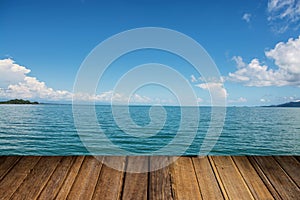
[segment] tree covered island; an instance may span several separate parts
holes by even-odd
[[[0,104],[39,104],[39,103],[35,101],[36,102],[32,102],[28,100],[18,99],[11,99],[13,100],[4,101],[0,101]]]

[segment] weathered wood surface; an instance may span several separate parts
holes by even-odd
[[[95,158],[90,156],[50,157],[35,157],[1,156],[0,161],[0,199],[117,199],[212,199],[299,199],[300,195],[300,163],[298,157],[288,156],[252,156],[248,157],[242,156],[220,156],[198,157],[165,157],[161,156],[149,157],[99,157]],[[169,162],[175,160],[172,164],[165,167],[165,163]],[[143,171],[143,173],[134,173],[138,171]],[[108,166],[102,163],[103,159]]]

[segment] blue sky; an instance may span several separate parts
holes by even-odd
[[[228,105],[264,105],[282,103],[287,101],[300,99],[300,4],[298,0],[240,1],[160,1],[156,0],[104,1],[29,1],[0,0],[0,99],[6,99],[14,97],[21,97],[43,101],[57,101],[61,102],[70,101],[75,78],[80,65],[93,48],[106,39],[117,33],[131,29],[143,27],[161,27],[176,30],[192,38],[204,47],[216,64],[224,80],[224,87],[211,83],[203,83],[190,65],[183,60],[169,53],[152,50],[131,53],[113,63],[111,67],[97,89],[97,101],[106,102],[111,96],[114,85],[123,74],[137,65],[150,62],[162,63],[171,66],[182,74],[190,83],[199,99],[200,105],[209,105],[210,97],[207,88],[225,93]],[[174,97],[167,90],[154,86],[148,86],[136,92],[136,103],[174,103]]]

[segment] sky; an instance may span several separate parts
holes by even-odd
[[[186,1],[133,0],[119,1],[98,1],[86,0],[62,1],[52,0],[42,1],[0,0],[0,99],[22,98],[44,102],[71,102],[74,93],[73,88],[80,66],[92,50],[102,42],[116,34],[131,29],[146,27],[160,27],[174,30],[184,34],[198,42],[207,52],[213,60],[220,73],[220,81],[204,80],[191,64],[177,55],[156,49],[147,49],[134,51],[122,56],[113,62],[101,78],[94,94],[85,94],[80,96],[82,101],[93,101],[101,103],[108,103],[112,99],[121,104],[129,101],[134,104],[157,104],[176,105],[179,97],[170,88],[155,84],[139,87],[131,94],[113,90],[122,77],[137,66],[148,63],[160,63],[168,66],[178,72],[191,86],[197,98],[198,105],[210,105],[212,93],[221,98],[226,98],[227,106],[245,106],[268,105],[300,100],[300,0],[276,0],[262,1],[248,0],[242,1],[238,0],[224,1],[220,0]],[[178,84],[173,78],[157,73],[157,77],[169,81],[171,85]],[[149,74],[141,74],[140,78],[146,80]]]

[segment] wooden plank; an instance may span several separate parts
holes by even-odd
[[[92,198],[94,191],[102,166],[101,157],[100,160],[97,159],[92,156],[86,156],[83,162],[80,170],[73,185],[69,194],[67,198],[73,200],[78,199],[82,199],[87,200]]]
[[[169,167],[148,173],[125,173],[103,165],[92,157],[84,157],[64,157],[61,161],[61,157],[19,157],[0,157],[0,173],[5,174],[0,182],[0,199],[67,199],[121,199],[201,199],[244,199],[296,199],[300,196],[299,185],[299,162],[295,156],[255,157],[202,157],[182,157]],[[129,157],[126,170],[137,171],[148,171],[158,167],[169,158],[160,156],[151,158],[145,157]],[[125,165],[125,157],[105,157],[106,161],[119,166],[121,170]]]
[[[73,163],[75,159],[75,157],[67,156],[69,157],[62,157],[62,159],[55,170],[51,177],[47,183],[44,189],[41,193],[39,197],[39,199],[43,199],[47,200],[50,199],[54,199],[56,196],[66,177],[69,171],[69,170]]]
[[[203,200],[218,199],[224,199],[216,178],[212,168],[208,159],[208,157],[193,157],[192,159],[194,166],[197,178],[202,196]]]
[[[150,174],[149,179],[150,177],[149,184],[149,198],[152,199],[158,199],[162,200],[166,199],[167,200],[172,199],[171,180],[170,174],[169,167],[164,165],[169,164],[169,157],[165,156],[151,156],[150,159]]]
[[[70,169],[66,178],[57,195],[55,199],[62,200],[66,199],[76,178],[79,171],[83,162],[84,158],[84,156],[76,156],[76,159]]]
[[[122,195],[122,199],[147,199],[148,176],[148,172],[142,173],[130,173],[127,171],[136,172],[147,171],[149,163],[149,161],[148,157],[142,156],[129,156],[127,160],[126,173],[124,181],[124,186]]]
[[[11,198],[12,199],[36,199],[44,187],[54,171],[58,164],[61,159],[61,157],[42,157],[39,161],[28,175],[20,186],[16,191]]]
[[[36,164],[39,161],[40,157],[34,157],[30,156],[32,157],[22,157],[20,160],[9,172],[0,182],[0,189],[1,199],[9,199],[22,183],[23,181],[27,176]]]
[[[15,162],[16,164],[18,160],[19,162],[20,157],[18,156],[1,156],[0,159],[0,182],[4,177],[15,164]]]
[[[284,171],[276,161],[273,157],[267,156],[255,156],[255,159],[261,168],[264,173],[270,181],[281,197],[283,199],[295,199],[299,198],[300,194],[300,190],[297,186]]]
[[[251,192],[255,199],[274,199],[272,195],[251,164],[248,159],[244,156],[234,156],[232,157],[237,167]]]
[[[228,194],[227,194],[223,184],[221,178],[218,173],[217,169],[213,160],[212,159],[213,156],[207,156],[213,171],[219,186],[222,193],[223,197],[227,200],[229,199]]]
[[[300,186],[300,164],[294,157],[290,156],[276,156],[274,157],[280,165],[290,177],[296,183],[299,188]]]
[[[212,157],[213,162],[216,168],[217,172],[221,179],[223,185],[226,191],[226,193],[230,199],[254,199],[249,189],[243,179],[232,159],[230,156],[214,156],[216,157]]]
[[[194,170],[192,161],[190,157],[180,157],[170,166],[171,172],[171,179],[173,191],[173,195],[174,199],[191,199],[189,200],[198,199],[202,199],[199,187],[197,180],[196,174]]]
[[[112,156],[108,157],[104,157],[105,161],[103,166],[102,167],[98,181],[94,192],[93,199],[110,200],[114,200],[120,199],[122,190],[123,182],[126,157],[122,156],[117,157],[117,156],[112,157]],[[122,171],[118,171],[119,168]],[[108,166],[106,165],[105,164],[108,164]],[[113,167],[115,168],[110,168]]]
[[[275,199],[281,199],[280,195],[278,193],[267,177],[262,170],[258,164],[253,156],[249,156],[247,157],[250,162],[263,182],[270,192]]]

